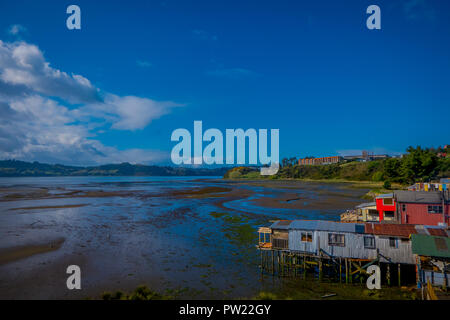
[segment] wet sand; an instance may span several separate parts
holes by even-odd
[[[64,238],[58,238],[48,243],[38,244],[31,244],[22,246],[0,249],[0,265],[9,263],[32,256],[38,254],[44,253],[56,250],[60,248],[64,241]]]
[[[12,208],[9,210],[32,210],[45,209],[49,209],[68,208],[75,208],[82,207],[87,205],[89,204],[72,204],[74,205],[70,205],[52,206],[44,206],[26,207]]]
[[[48,182],[44,179],[36,178],[37,184],[16,182],[0,185],[0,299],[72,299],[99,298],[104,291],[124,290],[129,292],[142,283],[163,294],[166,289],[184,289],[180,297],[193,299],[212,298],[217,299],[251,297],[261,290],[274,285],[260,282],[257,253],[254,247],[257,240],[257,226],[268,225],[273,219],[338,219],[341,211],[363,202],[362,197],[368,189],[353,189],[345,184],[268,181],[229,181],[217,179],[166,180],[122,179],[118,181],[107,179],[62,179]],[[65,284],[67,276],[65,270],[69,264],[79,265],[82,270],[82,291],[68,291]]]

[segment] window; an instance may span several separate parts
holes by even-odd
[[[367,220],[370,221],[378,221],[379,219],[379,212],[377,210],[373,209],[369,209],[368,211],[368,215]]]
[[[341,234],[328,233],[328,244],[331,246],[345,246],[345,235]]]
[[[394,211],[384,211],[384,217],[387,218],[394,218],[395,214]]]
[[[274,238],[273,241],[273,248],[282,249],[288,249],[289,245],[288,244],[288,240],[284,239],[278,239]]]
[[[406,210],[406,204],[402,204],[402,211],[405,212]]]
[[[289,243],[288,238],[289,240],[289,235],[287,231],[283,230],[275,230],[273,231],[272,240],[272,247],[275,248],[282,249],[286,249],[289,247]]]
[[[301,241],[304,242],[312,242],[312,233],[308,232],[301,232]]]
[[[372,236],[364,236],[364,248],[373,249],[375,248],[375,238]]]
[[[438,205],[428,205],[428,213],[438,213],[442,214],[443,213],[442,206]]]
[[[393,198],[384,198],[383,200],[383,204],[386,205],[393,205]]]
[[[392,248],[397,248],[397,239],[393,237],[390,237],[389,240],[389,246]]]

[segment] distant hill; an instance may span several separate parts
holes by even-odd
[[[0,162],[0,177],[20,177],[43,176],[223,176],[229,168],[187,168],[181,167],[159,166],[135,165],[128,163],[102,165],[100,166],[84,167],[46,164],[37,162],[27,162],[15,160],[5,160]]]

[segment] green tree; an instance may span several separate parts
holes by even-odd
[[[383,173],[384,176],[393,180],[397,180],[401,175],[401,160],[393,158],[391,158],[386,160],[385,159]]]
[[[382,172],[380,171],[375,172],[372,176],[372,181],[383,181],[384,176]]]
[[[406,182],[412,183],[416,181],[427,181],[431,179],[437,172],[438,159],[435,153],[427,149],[423,149],[419,146],[416,148],[410,147],[409,146],[407,150],[408,154],[403,157],[402,162],[402,166],[401,171],[403,180]]]

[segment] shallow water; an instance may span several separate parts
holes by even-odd
[[[258,240],[257,228],[275,219],[320,219],[337,220],[344,210],[362,202],[360,197],[368,190],[350,189],[346,185],[297,182],[231,182],[209,177],[76,177],[34,178],[0,178],[0,249],[49,243],[55,239],[66,239],[59,249],[0,264],[0,298],[99,298],[102,292],[116,290],[131,290],[142,283],[161,293],[168,289],[181,289],[180,298],[231,298],[252,297],[261,290],[267,290],[279,284],[276,279],[261,279],[258,251],[254,248]],[[80,265],[82,272],[82,290],[67,290],[65,269],[71,264]],[[221,192],[194,193],[207,187],[227,188]],[[258,203],[261,198],[274,200],[268,206]]]

